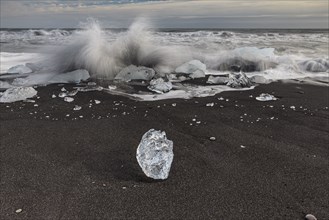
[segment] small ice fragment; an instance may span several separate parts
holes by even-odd
[[[25,101],[24,99],[24,102],[31,103],[35,103],[35,100],[30,99],[26,99]]]
[[[74,100],[74,98],[70,97],[65,97],[64,100],[66,102],[73,102]]]
[[[33,87],[12,87],[14,88],[10,88],[5,91],[0,98],[0,103],[7,103],[19,101],[25,100],[32,97],[36,96],[37,92]]]
[[[83,116],[81,115],[78,117],[83,118]]]
[[[118,88],[116,86],[112,86],[110,85],[108,86],[109,90],[114,90]]]
[[[63,98],[67,96],[67,93],[66,92],[62,92],[60,93],[59,93],[58,97]]]
[[[224,99],[225,98],[221,97],[217,99],[220,101],[223,101]]]
[[[290,106],[291,109],[294,110],[296,109],[295,106]]]
[[[215,137],[211,137],[209,138],[211,141],[215,141],[217,139]]]
[[[308,214],[305,216],[305,220],[317,220],[317,219],[314,215],[310,214]]]
[[[150,85],[147,88],[152,91],[157,93],[162,94],[168,92],[172,89],[172,83],[170,81],[166,82],[163,78],[157,78],[159,79],[154,79],[150,81]]]
[[[66,117],[69,117],[70,115],[71,114],[66,114]]]
[[[62,86],[61,91],[63,92],[67,91],[64,86],[63,88]]]
[[[8,69],[7,73],[10,74],[25,74],[32,73],[32,70],[28,67],[27,67],[24,65],[19,65],[12,67],[9,69]]]
[[[169,174],[174,155],[173,152],[173,141],[166,139],[166,133],[158,130],[151,129],[144,134],[139,145],[137,149],[136,157],[139,164],[146,176],[155,179],[167,179]]]
[[[201,121],[198,121],[195,123],[200,124],[201,124]]]
[[[38,107],[38,104],[34,104],[34,107]]]
[[[209,107],[213,107],[214,105],[214,103],[207,103],[206,106]]]
[[[209,77],[206,83],[208,84],[212,84],[225,85],[228,83],[229,79],[228,77],[224,77],[218,76],[220,77],[209,76]]]
[[[73,90],[69,92],[66,94],[69,96],[75,96],[78,92],[78,90]]]
[[[247,147],[243,145],[239,146],[242,148],[246,148]]]
[[[132,80],[150,80],[154,77],[155,73],[156,72],[152,69],[147,67],[141,66],[130,65],[130,66],[124,68],[116,75],[114,79],[128,82]]]
[[[81,110],[83,108],[81,106],[75,105],[76,106],[72,109],[75,111]]]
[[[56,98],[57,97],[54,93],[52,96],[52,98]]]
[[[196,121],[195,117],[194,119],[193,117],[192,121]]]
[[[124,190],[128,188],[126,187],[122,187],[123,190],[124,188]]]
[[[261,94],[257,97],[256,96],[256,100],[261,101],[273,101],[278,99],[272,95],[265,93],[263,93]]]
[[[176,105],[176,103],[172,103],[172,106],[175,107]]]
[[[101,102],[102,101],[96,100],[94,100],[95,104],[100,104]]]
[[[18,209],[14,212],[19,213],[20,213],[24,210],[21,209]]]

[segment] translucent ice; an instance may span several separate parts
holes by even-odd
[[[139,145],[137,149],[136,157],[139,164],[146,176],[155,179],[167,179],[169,174],[174,155],[173,152],[173,141],[166,139],[166,133],[158,130],[151,129],[144,134]]]
[[[160,78],[156,79],[151,80],[150,85],[149,84],[148,89],[157,93],[162,94],[168,92],[172,89],[172,83],[168,81],[169,82],[165,82],[164,79]]]
[[[84,81],[90,78],[89,72],[88,71],[83,69],[79,69],[71,72],[63,73],[54,75],[48,82],[49,83],[78,83],[82,81]]]
[[[261,101],[270,101],[277,100],[277,98],[272,95],[265,93],[260,94],[257,98],[256,96],[256,100]]]
[[[176,68],[175,72],[189,75],[189,77],[194,78],[200,78],[205,77],[206,65],[201,62],[198,60],[192,60]]]
[[[37,91],[32,87],[12,87],[14,88],[10,88],[5,91],[0,98],[0,102],[3,103],[7,103],[19,101],[26,100],[26,99],[34,97],[37,93]]]
[[[155,73],[155,72],[153,69],[142,66],[136,67],[138,66],[132,65],[129,66],[123,69],[119,72],[115,78],[115,80],[120,80],[128,82],[132,80],[150,80],[154,77]]]
[[[13,67],[12,67],[9,69],[8,69],[7,73],[12,74],[23,74],[32,73],[32,70],[28,67],[24,65],[18,65]]]

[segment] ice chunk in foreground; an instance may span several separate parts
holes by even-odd
[[[234,73],[230,74],[228,84],[227,82],[227,86],[229,86],[233,88],[241,88],[250,87],[252,86],[252,82],[250,80],[244,73],[241,72],[236,74]]]
[[[84,81],[90,78],[90,75],[88,71],[83,69],[79,69],[74,71],[65,73],[57,74],[49,80],[49,83],[78,83],[82,81]]]
[[[265,93],[263,93],[261,94],[257,97],[256,96],[256,100],[261,101],[273,101],[278,99],[272,95]]]
[[[166,133],[158,130],[151,129],[144,134],[139,145],[137,149],[136,157],[139,164],[146,176],[155,179],[167,179],[169,174],[174,155],[173,152],[173,141],[166,139]]]
[[[205,77],[206,65],[201,62],[198,60],[192,60],[176,68],[175,72],[177,73],[186,74],[190,76],[188,77],[195,78],[200,78]]]
[[[32,73],[32,70],[28,67],[24,65],[18,65],[13,67],[12,67],[9,69],[8,69],[7,73],[10,74],[25,74]]]
[[[12,87],[14,88],[10,88],[5,91],[0,98],[0,102],[3,103],[7,103],[19,101],[26,100],[26,99],[34,97],[37,93],[37,91],[32,87]]]
[[[150,80],[154,77],[155,73],[155,72],[153,69],[142,66],[136,67],[138,66],[132,65],[128,66],[123,69],[116,75],[115,80],[121,80],[127,82],[131,81],[132,80]]]
[[[164,79],[160,78],[156,79],[151,80],[150,85],[149,84],[148,89],[157,93],[162,94],[168,92],[172,89],[172,83],[168,81],[169,82],[165,82]]]

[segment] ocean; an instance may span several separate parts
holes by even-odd
[[[171,80],[176,68],[183,64],[192,60],[197,60],[206,65],[205,75],[214,77],[243,72],[249,77],[260,76],[265,79],[266,83],[283,79],[292,79],[310,77],[328,77],[329,67],[329,39],[328,30],[313,30],[309,29],[301,30],[253,29],[155,29],[141,22],[136,22],[128,29],[102,29],[97,22],[90,22],[80,29],[0,29],[1,46],[0,55],[1,62],[0,71],[0,87],[4,89],[10,86],[25,86],[50,84],[50,79],[55,74],[61,74],[81,69],[87,70],[92,79],[108,80],[110,84],[119,72],[130,65],[143,66],[154,69],[156,76],[169,78]],[[185,80],[172,80],[173,83],[178,82],[179,86],[167,94],[163,94],[160,99],[177,97],[184,98],[212,95],[228,89],[222,85],[212,85],[206,84],[197,86],[181,82]],[[38,67],[30,75],[25,75],[29,80],[24,81],[21,74],[17,80],[3,82],[8,78],[7,70],[16,65],[24,65],[28,63]],[[153,97],[152,93],[143,95],[148,95],[148,100]],[[40,80],[42,74],[49,75]],[[10,79],[16,78],[11,75]]]

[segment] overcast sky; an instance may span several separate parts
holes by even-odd
[[[215,0],[141,0],[80,0],[75,1],[69,0],[0,0],[1,4],[0,22],[1,28],[73,28],[78,27],[79,23],[84,21],[89,17],[93,17],[99,20],[103,27],[115,28],[128,27],[136,17],[147,17],[155,27],[162,28],[166,27],[179,28],[328,28],[328,0]]]

